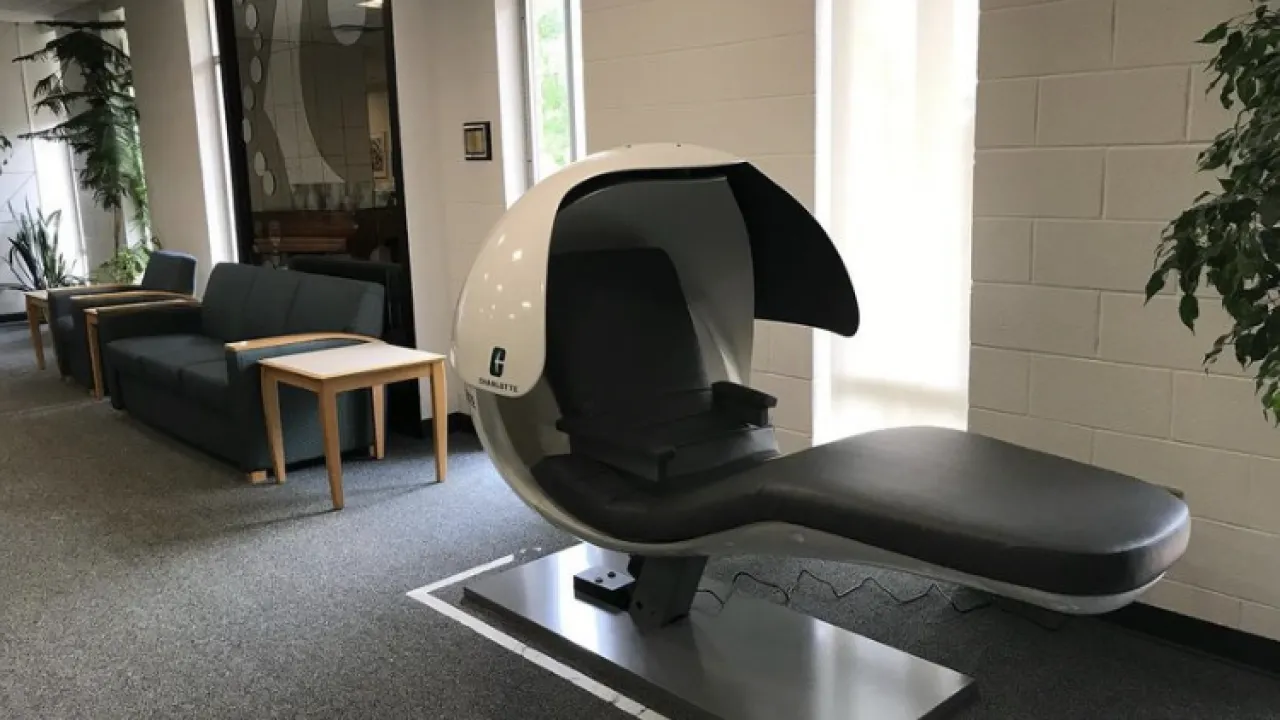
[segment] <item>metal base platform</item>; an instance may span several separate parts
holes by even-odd
[[[976,685],[966,676],[773,603],[735,594],[722,610],[707,594],[701,594],[688,618],[655,631],[641,632],[627,613],[603,608],[573,594],[573,575],[593,565],[626,569],[627,557],[583,544],[473,582],[465,586],[465,600],[493,612],[531,634],[528,639],[603,682],[642,687],[667,701],[658,710],[689,717],[746,720],[785,718],[823,720],[916,720],[948,717],[976,696]],[[703,582],[724,597],[722,588]]]

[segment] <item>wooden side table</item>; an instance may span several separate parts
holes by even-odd
[[[42,322],[50,322],[48,290],[25,291],[25,310],[30,332],[32,345],[35,353],[38,368],[43,371],[46,367],[42,334],[40,328]]]
[[[434,422],[435,461],[438,481],[445,481],[447,458],[447,399],[445,383],[445,356],[392,345],[377,341],[363,344],[265,359],[261,361],[263,406],[276,483],[284,483],[286,476],[278,387],[282,383],[310,390],[318,395],[327,469],[334,509],[344,508],[341,461],[341,446],[337,417],[337,394],[360,389],[372,389],[375,444],[371,451],[376,460],[385,456],[385,385],[396,382],[430,376]]]
[[[178,298],[137,303],[89,308],[85,310],[86,335],[92,368],[93,388],[89,391],[95,399],[101,400],[105,394],[99,338],[99,318],[105,314],[123,314],[143,311],[157,307],[199,304],[194,298],[184,296]]]

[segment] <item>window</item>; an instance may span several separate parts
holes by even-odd
[[[827,386],[815,391],[815,442],[819,443],[883,428],[925,424],[965,429],[969,407],[971,179],[973,175],[979,0],[892,0],[850,3],[843,0],[824,0],[818,4],[818,213],[851,271],[861,306],[869,309],[855,339],[832,338],[817,332],[815,384]],[[919,198],[928,198],[929,222],[907,226],[892,220],[919,211]],[[913,285],[930,289],[923,293],[904,292],[902,278],[888,269],[909,267]],[[915,319],[928,317],[928,332],[921,332]]]
[[[528,108],[530,179],[534,184],[581,157],[584,145],[581,132],[580,43],[577,36],[580,25],[577,0],[526,0],[524,17],[525,27],[526,100]]]
[[[234,193],[232,182],[232,171],[228,152],[227,119],[225,103],[223,99],[225,95],[223,79],[222,52],[218,30],[218,14],[215,6],[216,0],[209,0],[207,7],[207,15],[210,45],[212,54],[212,73],[217,99],[216,105],[218,116],[218,156],[220,176],[223,185],[221,211],[223,215],[222,224],[225,228],[225,247],[214,249],[214,261],[238,261],[238,241],[236,237],[237,225],[233,218],[232,200]]]

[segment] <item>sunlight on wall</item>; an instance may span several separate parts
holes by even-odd
[[[975,107],[978,0],[823,0],[819,1],[818,90],[818,214],[845,258],[862,306],[862,326],[855,339],[832,338],[816,333],[815,443],[880,428],[919,424],[965,428],[967,410],[971,180]]]

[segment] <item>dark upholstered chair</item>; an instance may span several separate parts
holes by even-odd
[[[271,463],[262,408],[261,381],[257,363],[260,359],[373,341],[382,333],[384,293],[381,285],[247,265],[221,264],[213,269],[201,305],[111,309],[99,315],[99,334],[113,406],[231,463],[260,480]],[[280,387],[280,398],[286,463],[322,457],[324,453],[317,399],[313,393],[293,387]],[[342,449],[368,448],[373,442],[371,399],[367,390],[340,395],[338,409]]]
[[[142,279],[137,285],[101,285],[61,289],[50,292],[51,329],[61,374],[65,377],[69,376],[85,387],[93,387],[92,368],[87,340],[84,310],[93,307],[103,307],[170,299],[176,296],[191,296],[194,291],[197,261],[192,255],[162,249],[152,254]]]
[[[572,253],[552,256],[548,269],[547,376],[562,413],[557,427],[569,435],[573,455],[588,457],[645,480],[658,482],[762,461],[778,454],[768,411],[777,404],[773,397],[736,383],[708,381],[695,328],[673,264],[664,251],[646,248]]]

